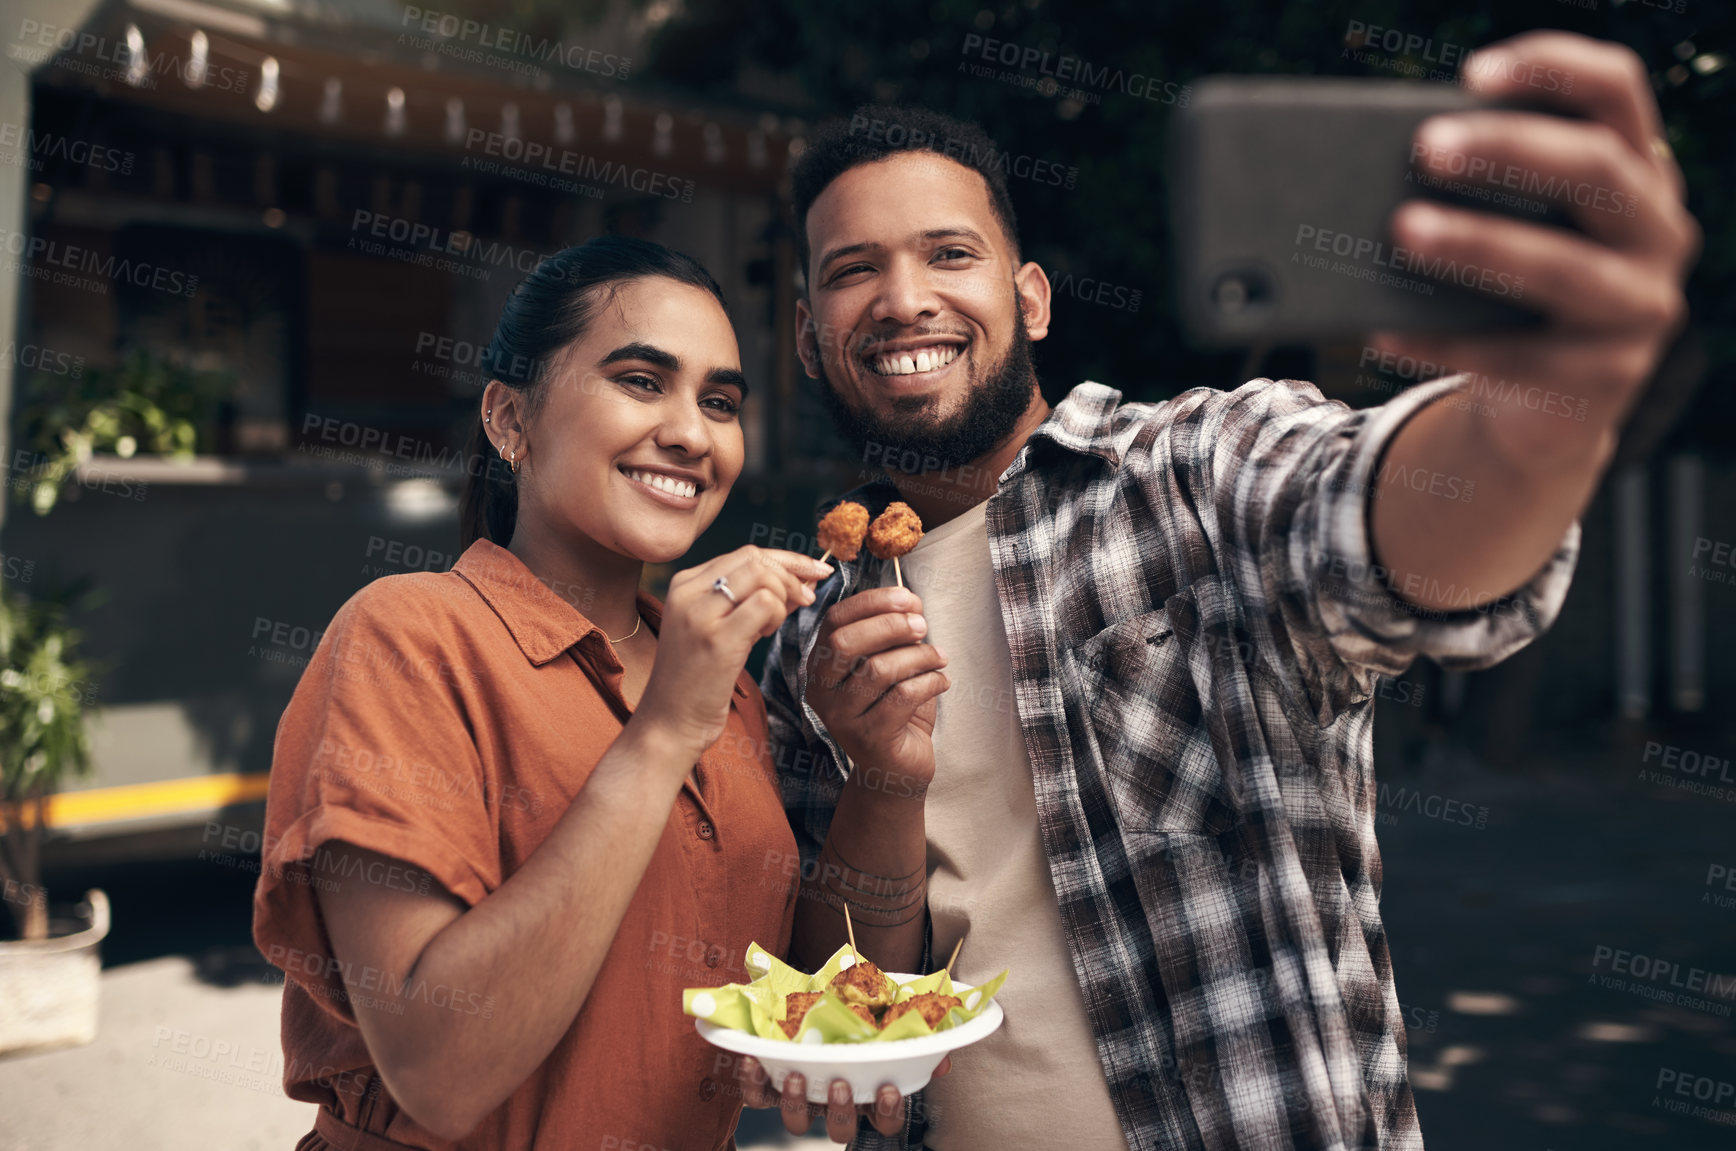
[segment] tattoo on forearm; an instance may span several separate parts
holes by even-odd
[[[808,885],[802,894],[804,898],[813,899],[842,917],[845,905],[851,907],[851,921],[864,927],[885,928],[897,927],[911,922],[926,913],[926,892],[919,894],[917,898],[900,907],[890,908],[862,903],[825,888]],[[890,918],[902,911],[910,912],[901,918]]]
[[[926,910],[926,866],[920,866],[903,876],[884,876],[857,868],[845,861],[829,838],[822,848],[816,875],[804,884],[803,896],[820,902],[841,916],[846,905],[850,910],[852,919],[864,925],[879,928],[895,927],[911,922]]]

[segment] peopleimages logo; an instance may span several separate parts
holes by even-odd
[[[341,975],[343,986],[334,996],[352,1004],[402,1015],[408,1004],[414,1002],[467,1015],[490,1019],[494,1014],[495,997],[413,978],[400,978],[394,973],[366,965],[357,965],[330,955],[304,951],[273,943],[267,948],[266,961],[290,974],[301,973],[314,979],[330,982],[334,975]],[[378,996],[362,994],[379,990]]]
[[[509,28],[447,13],[405,5],[400,26],[423,33],[429,38],[421,43],[410,37],[412,47],[430,49],[456,58],[490,62],[485,53],[496,51],[546,65],[558,64],[570,70],[588,72],[607,78],[627,79],[631,58],[547,37],[538,37]],[[473,43],[479,51],[467,51],[459,46]]]
[[[1513,56],[1511,52],[1476,52],[1467,46],[1436,40],[1418,33],[1352,20],[1348,21],[1341,58],[1381,68],[1418,79],[1453,81],[1461,76],[1499,74],[1511,82],[1551,92],[1571,93],[1575,78],[1574,72],[1539,66]]]
[[[1709,889],[1702,895],[1702,902],[1728,909],[1736,907],[1736,895],[1722,893],[1711,889],[1720,885],[1724,892],[1736,893],[1736,866],[1721,864],[1710,864],[1704,885]]]
[[[28,370],[73,378],[81,378],[85,362],[83,357],[60,351],[39,344],[25,343],[10,343],[0,350],[0,363],[9,362]]]
[[[1736,998],[1736,977],[1692,966],[1685,968],[1678,962],[1598,944],[1595,948],[1589,982],[1613,990],[1624,990],[1639,996],[1729,1018],[1733,1012],[1728,1000]]]
[[[1637,212],[1637,198],[1627,193],[1560,175],[1546,176],[1536,170],[1509,163],[1502,164],[1457,150],[1432,148],[1419,142],[1413,142],[1410,154],[1411,164],[1425,168],[1425,174],[1407,173],[1407,182],[1419,181],[1430,187],[1539,213],[1557,201],[1568,201],[1580,206],[1632,218]]]
[[[961,54],[967,57],[974,55],[986,64],[996,64],[1049,79],[1057,83],[1076,83],[1082,88],[1119,93],[1167,105],[1188,106],[1192,91],[1190,86],[1107,65],[1095,65],[1080,57],[1055,53],[970,32],[964,38]]]
[[[1301,223],[1292,242],[1297,249],[1310,248],[1314,251],[1393,270],[1409,275],[1419,275],[1429,280],[1447,280],[1462,286],[1516,299],[1523,297],[1524,278],[1471,263],[1462,263],[1440,256],[1431,258],[1400,245],[1390,245],[1384,241]],[[1316,266],[1306,253],[1300,251],[1292,254],[1291,262]]]
[[[467,153],[478,149],[486,157],[497,157],[527,172],[536,169],[536,174],[566,176],[600,187],[614,185],[633,192],[687,203],[692,201],[696,183],[642,167],[635,167],[567,149],[557,149],[532,140],[473,127],[468,133],[465,145]],[[477,163],[468,155],[464,163],[466,167],[478,167]],[[574,184],[568,190],[577,190],[581,186]]]
[[[1736,1083],[1675,1068],[1660,1067],[1654,1086],[1653,1106],[1677,1114],[1686,1115],[1729,1126],[1736,1126],[1736,1112],[1728,1108],[1736,1099]]]
[[[1378,803],[1380,807],[1394,811],[1416,814],[1431,819],[1482,829],[1486,828],[1489,809],[1462,801],[1400,787],[1389,790],[1388,784],[1381,782],[1378,789]],[[1377,822],[1396,824],[1396,818],[1388,816],[1384,812],[1377,815]]]
[[[131,174],[135,159],[134,153],[45,131],[38,131],[16,122],[0,122],[0,155],[0,163],[42,170],[44,160],[65,161],[77,166],[126,175]]]
[[[420,358],[412,361],[411,372],[436,377],[485,382],[497,375],[504,379],[541,381],[555,368],[555,358],[538,359],[518,354],[494,353],[492,344],[468,341],[426,331],[418,332],[414,350],[418,357],[426,356],[433,362],[425,363]]]
[[[464,230],[449,230],[401,217],[392,217],[357,208],[352,219],[350,247],[371,254],[448,271],[479,279],[489,277],[489,268],[508,267],[526,275],[542,270],[544,264],[555,252],[543,253],[497,241],[484,241]],[[561,264],[551,264],[547,271],[556,278],[565,278]],[[461,256],[463,261],[444,259],[444,255]]]
[[[1536,386],[1509,382],[1504,378],[1495,381],[1485,374],[1464,372],[1445,364],[1364,346],[1359,361],[1359,368],[1374,368],[1377,372],[1397,376],[1406,381],[1422,382],[1456,376],[1462,379],[1459,396],[1491,400],[1506,408],[1522,408],[1584,423],[1590,404],[1586,398],[1563,394]],[[1397,390],[1372,374],[1359,374],[1357,382],[1385,391]],[[1485,414],[1499,414],[1491,408]]]
[[[1350,19],[1345,36],[1346,48],[1378,49],[1391,54],[1419,58],[1425,63],[1453,67],[1471,56],[1471,48],[1446,41],[1438,43],[1429,37]]]
[[[0,253],[20,258],[4,270],[13,270],[77,287],[94,287],[105,295],[108,287],[99,280],[76,280],[80,273],[177,295],[192,296],[198,287],[198,276],[148,263],[104,254],[94,249],[0,228]]]
[[[1072,190],[1076,185],[1079,172],[1077,166],[1066,166],[1058,162],[1004,151],[990,143],[985,147],[977,142],[950,137],[938,138],[920,128],[912,128],[902,123],[855,114],[850,121],[849,136],[862,137],[871,144],[883,144],[889,147],[934,150],[967,166],[982,168],[991,167],[999,169],[1004,178],[1016,178]]]
[[[192,57],[185,59],[166,51],[153,56],[143,48],[76,28],[22,19],[15,44],[9,48],[9,55],[33,66],[43,63],[54,53],[63,54],[55,65],[83,74],[124,81],[133,86],[154,89],[158,75],[170,75],[203,89],[242,94],[250,87],[251,74],[247,69],[211,64],[208,59]]]

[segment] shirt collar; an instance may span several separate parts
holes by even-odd
[[[896,486],[888,477],[882,475],[873,478],[837,497],[823,501],[816,508],[816,516],[822,517],[843,501],[848,500],[861,504],[866,508],[871,519],[877,517],[889,504],[902,498]]]
[[[1074,453],[1095,455],[1105,460],[1113,468],[1119,468],[1123,449],[1115,440],[1115,414],[1123,394],[1118,390],[1096,382],[1086,381],[1075,386],[1028,437],[1025,446],[1001,477],[1003,483],[1026,469],[1033,442],[1046,440]]]
[[[487,539],[479,539],[465,551],[452,570],[472,586],[504,624],[526,657],[535,666],[547,664],[574,647],[605,670],[620,670],[620,661],[605,633],[581,611],[593,602],[596,589],[552,587],[534,574],[517,556]],[[636,594],[637,606],[654,633],[661,629],[661,603],[641,588]]]

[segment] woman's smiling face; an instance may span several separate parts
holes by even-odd
[[[650,563],[665,563],[684,555],[718,514],[744,463],[744,446],[740,412],[747,390],[734,331],[719,301],[707,291],[658,275],[608,286],[582,336],[560,352],[524,434],[518,480],[520,527],[532,521],[559,538],[581,535],[614,552]]]

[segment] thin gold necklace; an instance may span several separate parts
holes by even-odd
[[[632,638],[637,632],[645,620],[641,612],[638,617],[638,622],[633,630],[628,635],[623,637],[619,640],[609,639],[609,643],[613,644],[623,642],[627,639]]]

